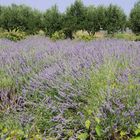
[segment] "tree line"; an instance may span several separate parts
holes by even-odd
[[[81,0],[77,0],[67,8],[65,12],[61,13],[58,9],[57,5],[55,5],[51,8],[47,10],[44,12],[40,12],[39,10],[33,9],[32,8],[25,5],[19,5],[13,4],[10,6],[0,6],[0,27],[7,30],[11,30],[17,28],[20,30],[24,31],[29,34],[35,34],[40,30],[44,30],[45,34],[51,37],[56,31],[63,31],[67,38],[72,38],[73,33],[79,30],[85,30],[90,34],[96,34],[94,33],[101,30],[105,30],[109,33],[107,34],[112,34],[117,32],[121,32],[125,31],[126,27],[129,27],[134,33],[139,34],[140,32],[140,0],[135,4],[133,9],[132,9],[129,17],[127,17],[123,10],[119,6],[110,4],[109,6],[100,5],[100,6],[95,7],[94,5],[86,6],[85,6]]]

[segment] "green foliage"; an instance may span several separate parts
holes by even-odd
[[[134,84],[131,75],[127,87],[123,86],[123,84],[118,84],[116,80],[116,73],[118,73],[118,70],[122,70],[126,68],[128,66],[126,61],[126,63],[125,64],[121,64],[121,59],[116,61],[107,59],[106,61],[105,59],[104,65],[101,66],[100,69],[93,70],[93,68],[90,69],[92,69],[90,77],[88,81],[84,81],[84,79],[79,83],[84,84],[84,82],[86,86],[84,86],[86,90],[85,92],[88,93],[85,98],[85,102],[87,103],[82,106],[81,104],[81,109],[84,114],[85,118],[85,131],[86,133],[88,129],[88,133],[92,131],[96,132],[95,136],[89,135],[90,138],[96,137],[97,138],[105,139],[107,135],[113,135],[111,136],[115,139],[119,139],[118,138],[124,139],[128,137],[127,131],[127,122],[131,122],[129,117],[127,118],[122,115],[119,115],[119,117],[115,114],[107,112],[108,116],[105,118],[95,117],[96,115],[94,114],[100,114],[100,108],[103,104],[105,101],[106,103],[104,104],[108,104],[106,101],[108,98],[112,98],[113,95],[117,99],[121,98],[122,94],[131,93],[127,97],[127,99],[122,100],[123,104],[125,104],[126,108],[130,106],[134,106],[135,104],[134,97],[136,93],[138,87]],[[122,93],[115,95],[112,93],[114,89],[121,89]],[[116,132],[113,131],[115,131],[112,127],[114,126],[115,120],[119,120],[119,124],[118,124]],[[110,96],[106,90],[110,89],[111,94]],[[107,134],[105,131],[108,126],[109,130]],[[115,110],[115,107],[112,103],[112,110]],[[135,126],[132,124],[131,126],[131,130],[135,130],[132,127],[133,126]],[[132,93],[130,92],[133,91]]]
[[[36,33],[40,36],[45,36],[45,32],[42,30],[40,30]]]
[[[42,140],[43,138],[43,137],[40,133],[35,131],[31,133],[23,131],[22,129],[13,129],[3,128],[1,129],[0,130],[0,137],[1,139],[10,140],[21,140],[25,139],[34,140]]]
[[[124,30],[126,26],[126,16],[123,10],[119,7],[115,5],[109,5],[109,6],[106,11],[106,28],[105,28],[108,32],[110,34],[114,34],[116,32],[120,31],[124,31]]]
[[[85,123],[85,127],[86,129],[84,133],[80,133],[78,136],[78,139],[83,140],[87,140],[89,138],[93,138],[93,137],[90,133],[90,131],[95,130],[96,133],[98,137],[101,137],[102,133],[101,125],[100,124],[100,120],[97,118],[95,118],[95,122],[96,124],[94,129],[92,125],[91,127],[92,123],[90,120],[86,120]]]
[[[131,33],[130,34],[126,33],[116,33],[116,35],[115,33],[113,37],[119,39],[123,39],[132,41],[136,40],[136,35]]]
[[[24,137],[24,132],[21,130],[12,130],[8,136],[7,136],[6,140],[8,140],[15,139],[15,138],[19,140],[22,140]]]
[[[73,34],[74,39],[79,40],[89,41],[95,39],[95,38],[91,33],[91,35],[86,31],[79,30],[78,32],[77,30],[77,32]]]
[[[11,114],[1,116],[0,125],[0,139],[4,139],[8,140],[15,139],[23,140],[21,139],[25,138],[24,135],[25,134],[23,130],[22,130],[18,120],[16,120],[16,116],[17,117],[14,113],[14,116],[11,112]]]
[[[97,124],[100,124],[101,120],[99,118],[95,117],[95,122],[96,120]]]
[[[104,100],[104,95],[100,96],[100,94],[101,90],[106,91],[106,90],[108,86],[108,79],[110,79],[110,81],[113,81],[115,77],[113,76],[115,76],[115,72],[117,65],[116,65],[112,62],[107,62],[107,64],[103,65],[99,70],[92,72],[94,71],[91,71],[90,78],[87,84],[88,86],[88,91],[86,92],[89,92],[88,97],[87,95],[88,99],[87,100],[89,103],[88,109],[95,110],[93,111],[98,111],[98,107],[100,107],[97,105],[101,105],[103,100]]]
[[[101,29],[105,29],[106,25],[108,26],[108,22],[107,24],[106,20],[107,22],[106,17],[107,19],[106,14],[107,8],[105,6],[101,5],[97,7],[96,10],[96,15],[97,15],[96,19],[97,17],[96,24],[97,28],[96,26],[96,31],[99,31]]]
[[[88,136],[89,137],[88,133],[84,132],[86,133],[82,133],[78,135],[78,139],[81,140],[87,140]]]
[[[130,139],[133,140],[140,140],[140,136],[139,136],[135,138]]]
[[[12,30],[16,28],[21,29],[19,30],[25,31],[29,34],[33,34],[37,31],[42,27],[42,13],[40,13],[40,12],[36,10],[32,10],[30,7],[23,5],[18,5],[20,6],[13,4],[10,6],[2,6],[0,12],[1,10],[0,17],[0,27],[1,27],[7,30]]]
[[[41,107],[41,104],[40,107],[38,107],[33,111],[35,115],[35,119],[36,117],[35,122],[35,123],[38,129],[42,132],[43,132],[47,129],[45,128],[49,129],[55,124],[52,122],[50,122],[50,120],[52,117],[52,115],[51,110],[46,109],[45,107]]]
[[[111,38],[113,37],[114,38],[127,40],[132,41],[140,41],[140,35],[136,35],[132,33],[115,33],[113,36],[107,35],[110,39]]]
[[[73,38],[72,34],[74,33],[72,32],[76,32],[76,31],[84,29],[85,21],[85,10],[86,10],[82,1],[80,0],[76,0],[74,4],[72,4],[68,9],[67,7],[66,13],[64,17],[63,27],[65,32],[66,36],[70,38]]]
[[[40,106],[33,110],[27,110],[34,114],[34,118],[33,123],[25,123],[24,125],[20,122],[19,117],[17,113],[13,113],[2,115],[0,117],[1,117],[0,124],[0,139],[7,139],[9,140],[14,139],[21,140],[25,139],[34,140],[42,140],[43,138],[43,132],[47,129],[45,128],[49,129],[52,124],[49,117],[50,115],[50,110],[46,110],[46,109]],[[51,140],[55,140],[55,138],[48,137],[44,137]],[[27,113],[26,115],[28,115]]]
[[[97,125],[95,128],[95,130],[98,136],[101,137],[101,129],[100,125]]]
[[[140,135],[140,122],[137,126],[136,131],[135,129],[135,134],[136,136]]]
[[[0,108],[1,106],[0,112],[1,114],[1,110],[3,112],[4,110],[4,112],[9,109],[11,109],[11,103],[15,103],[16,98],[15,93],[16,95],[15,86],[15,82],[12,77],[7,74],[7,73],[2,70],[0,70],[0,94],[1,92],[0,99]],[[5,98],[6,99],[1,98],[3,95],[3,91],[6,91],[5,96],[4,94]],[[7,102],[4,102],[4,100],[6,100],[7,98]]]
[[[138,2],[133,6],[135,7],[131,10],[130,17],[130,24],[131,28],[134,33],[139,34],[140,32],[140,0],[138,0]]]
[[[79,30],[86,30],[90,35],[94,35],[95,33],[101,29],[109,31],[107,32],[109,33],[113,33],[124,30],[126,26],[126,16],[121,8],[115,5],[110,5],[109,7],[99,6],[97,8],[93,6],[85,7],[82,2],[77,0],[74,4],[73,4],[67,9],[66,14],[64,18],[64,24],[63,26],[67,37],[73,38],[73,33],[77,32]],[[89,37],[86,36],[88,38],[84,38],[85,36],[83,38],[87,40],[89,40]]]
[[[62,13],[60,13],[57,6],[56,5],[46,11],[46,12],[42,13],[37,10],[36,10],[24,5],[17,5],[13,4],[10,6],[0,6],[0,27],[7,30],[12,30],[16,28],[25,32],[28,34],[38,34],[41,30],[45,31],[45,34],[50,37],[56,32],[63,30],[64,34],[65,34],[66,38],[70,38],[73,39],[73,33],[74,33],[80,30],[86,30],[90,35],[94,35],[95,33],[101,29],[106,30],[109,32],[107,33],[112,33],[120,31],[125,29],[126,24],[129,24],[126,20],[126,16],[121,8],[115,5],[111,5],[108,7],[102,6],[94,7],[93,5],[89,6],[85,6],[82,1],[83,0],[77,0],[67,8],[66,12]],[[88,36],[84,37],[85,40],[89,40]]]
[[[135,41],[140,41],[140,35],[137,35],[135,39]]]
[[[13,29],[13,30],[1,32],[0,34],[0,38],[6,38],[13,41],[18,41],[26,38],[26,33],[22,31],[18,30],[20,29],[15,30],[17,29]]]
[[[0,34],[6,30],[0,27]]]
[[[93,34],[94,35],[96,31],[100,30],[99,29],[99,25],[97,23],[97,19],[98,21],[97,16],[97,9],[93,6],[88,6],[90,7],[86,7],[85,19],[84,28],[87,32],[88,31],[89,34]]]
[[[45,12],[44,14],[43,25],[44,23],[44,28],[46,35],[48,35],[50,38],[56,31],[60,31],[62,27],[62,16],[58,9],[58,8],[56,5],[54,6],[50,9]]]
[[[35,130],[38,129],[42,134],[45,130],[47,134],[50,133],[48,132],[50,128],[52,128],[55,124],[55,122],[52,122],[50,121],[53,116],[54,114],[55,116],[55,114],[51,112],[51,110],[44,106],[44,103],[42,101],[44,97],[45,96],[41,96],[39,92],[38,94],[38,91],[35,91],[33,95],[29,96],[31,95],[28,95],[28,93],[26,97],[29,102],[29,104],[27,104],[28,108],[28,112],[32,113],[34,118],[33,122],[32,123],[33,126],[32,126]],[[45,92],[46,96],[48,96],[52,98],[54,98],[54,97],[57,93],[56,89],[51,88],[53,89],[48,90]],[[38,105],[33,109],[32,108],[33,104],[34,105]],[[35,127],[34,125],[35,123]]]
[[[5,78],[1,79],[0,83],[0,87],[3,88],[7,88],[12,86],[12,82],[13,82],[11,78],[7,77],[3,77]]]
[[[4,72],[5,71],[0,70],[0,88],[3,89],[8,88],[12,88],[12,87],[14,83],[13,79]]]
[[[95,129],[96,132],[98,137],[101,137],[102,133],[102,131],[100,123],[101,122],[99,118],[95,117],[95,122],[97,123]]]
[[[90,120],[86,120],[85,125],[86,129],[89,130],[91,124]]]
[[[61,29],[60,31],[57,31],[53,34],[52,35],[51,39],[55,41],[58,40],[62,40],[66,38],[64,33]]]

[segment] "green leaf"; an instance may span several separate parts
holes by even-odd
[[[87,110],[88,115],[92,115],[92,113],[93,111],[89,109],[90,110]]]
[[[89,129],[91,124],[90,120],[87,120],[85,123],[86,130],[87,129]]]
[[[130,140],[140,140],[140,137],[135,137],[137,138],[133,138]]]
[[[120,133],[121,138],[123,138],[126,134],[126,132],[122,131]]]
[[[96,117],[95,116],[95,121],[99,124],[100,123],[100,119]]]
[[[98,124],[95,129],[96,132],[99,137],[101,136],[101,128]]]
[[[139,133],[140,135],[140,123],[139,123],[136,130],[135,131],[135,132],[136,137]]]
[[[135,135],[136,135],[140,134],[140,129],[136,129],[135,131]]]
[[[138,129],[140,129],[140,122],[138,125]]]
[[[7,137],[6,140],[11,140],[11,137]]]
[[[4,134],[8,132],[8,130],[9,129],[5,128],[2,130],[2,134],[3,132]]]
[[[82,133],[78,135],[78,139],[83,140],[87,140],[88,136],[89,136],[88,133]]]

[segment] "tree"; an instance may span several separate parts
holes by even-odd
[[[110,4],[108,8],[107,7],[106,16],[106,29],[110,35],[110,33],[112,34],[116,33],[114,32],[123,31],[125,29],[126,23],[126,16],[123,10],[119,7],[115,5]]]
[[[37,10],[36,9],[32,11],[28,19],[26,20],[28,20],[27,23],[27,27],[28,29],[27,28],[28,33],[33,34],[34,34],[40,30],[44,29],[43,28],[43,14]]]
[[[84,25],[84,29],[90,34],[90,33],[94,34],[98,29],[97,21],[97,17],[96,8],[92,5],[87,7],[86,8],[86,12]]]
[[[0,27],[1,27],[8,30],[12,30],[16,28],[20,29],[21,30],[25,31],[30,34],[32,34],[38,30],[39,30],[41,22],[41,15],[42,15],[39,11],[35,10],[33,10],[29,7],[24,5],[18,5],[12,4],[11,6],[5,7],[6,6],[1,7],[0,20]]]
[[[76,0],[74,4],[72,4],[68,9],[67,7],[66,13],[64,17],[64,25],[63,23],[65,33],[67,37],[73,38],[72,37],[72,33],[77,31],[78,30],[82,30],[84,29],[85,21],[85,10],[86,10],[82,1],[80,0]]]
[[[131,10],[130,15],[130,26],[133,32],[137,34],[139,34],[140,32],[140,0],[133,6],[135,7]]]
[[[58,8],[56,5],[54,6],[50,9],[45,12],[44,17],[44,21],[43,19],[44,28],[47,36],[48,35],[51,37],[53,33],[56,33],[54,32],[58,31],[62,29],[62,16],[58,9]]]
[[[102,5],[101,5],[97,7],[96,9],[97,21],[96,22],[97,26],[96,24],[97,28],[97,32],[98,31],[101,29],[105,29],[106,25],[106,9],[107,11],[106,7],[105,7]]]

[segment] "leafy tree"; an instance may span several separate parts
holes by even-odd
[[[105,7],[102,5],[101,5],[97,7],[96,10],[97,19],[96,23],[97,27],[97,31],[99,31],[101,29],[105,29],[106,25],[106,9],[107,11],[106,7]]]
[[[54,6],[50,9],[45,12],[44,17],[44,21],[43,19],[44,28],[47,36],[48,34],[51,38],[52,34],[53,34],[57,31],[61,30],[62,26],[62,16],[58,9],[58,8],[56,5]]]
[[[126,16],[123,10],[119,7],[115,5],[110,4],[108,8],[107,7],[106,16],[106,29],[110,35],[111,32],[111,34],[119,31],[123,31],[125,29],[126,23]]]
[[[130,26],[133,32],[137,34],[139,34],[140,32],[140,0],[133,6],[135,7],[131,10],[130,15]]]
[[[42,13],[27,6],[23,5],[17,5],[13,4],[10,6],[0,6],[0,25],[3,29],[12,30],[16,28],[23,31],[27,32],[29,34],[34,34],[40,30],[44,30],[46,34],[47,35],[51,37],[55,32],[59,32],[60,31],[65,33],[66,37],[73,38],[73,33],[77,32],[79,30],[85,30],[89,32],[87,33],[93,34],[101,29],[106,30],[110,33],[114,33],[119,31],[123,31],[125,28],[127,24],[127,26],[130,24],[133,31],[135,32],[139,32],[140,30],[140,3],[139,5],[140,1],[136,3],[134,8],[132,9],[130,17],[130,22],[126,22],[126,16],[121,8],[115,5],[111,5],[108,7],[102,6],[102,5],[97,7],[91,6],[93,5],[87,7],[83,4],[82,0],[76,0],[71,6],[67,8],[66,12],[62,13],[60,13],[57,6],[56,5],[46,11],[46,12]]]
[[[64,25],[63,23],[65,33],[67,37],[73,38],[72,37],[72,33],[78,31],[76,30],[80,30],[84,29],[85,21],[85,10],[86,10],[82,1],[80,0],[76,0],[74,4],[72,4],[68,9],[67,7],[66,13],[64,17]]]
[[[33,10],[30,15],[30,17],[29,15],[30,19],[28,19],[27,24],[27,31],[29,31],[29,33],[34,34],[40,30],[44,29],[43,28],[43,14],[37,10]]]
[[[32,34],[40,28],[41,20],[41,14],[40,12],[36,10],[32,10],[31,8],[24,5],[18,5],[20,6],[13,4],[11,6],[5,7],[1,7],[0,20],[0,27],[1,27],[8,30],[12,30],[16,28],[20,29],[21,30],[25,31],[31,34]]]
[[[86,8],[85,23],[84,21],[85,26],[84,28],[90,35],[90,33],[94,34],[98,29],[97,20],[96,8],[92,5],[87,7]]]

